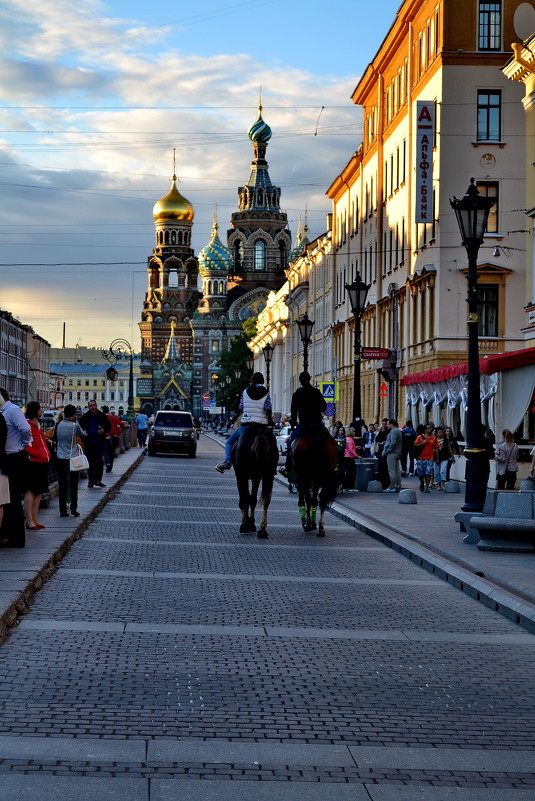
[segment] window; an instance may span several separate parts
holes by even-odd
[[[482,181],[477,183],[477,187],[479,192],[482,197],[492,198],[494,202],[493,206],[491,207],[487,223],[486,233],[490,234],[494,234],[498,233],[499,213],[499,187],[498,182],[492,181]]]
[[[477,107],[477,141],[500,141],[501,131],[501,91],[497,90],[478,90]]]
[[[254,256],[255,270],[265,270],[266,254],[266,248],[264,240],[258,240],[255,245],[255,254]]]
[[[480,50],[500,50],[501,46],[501,2],[486,2],[480,0],[479,5],[478,30],[478,46]]]
[[[480,285],[477,290],[478,302],[478,315],[479,319],[478,334],[481,337],[498,337],[498,307],[499,289],[498,285]]]

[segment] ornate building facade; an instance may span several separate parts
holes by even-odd
[[[280,188],[273,185],[269,175],[266,149],[273,132],[263,119],[260,104],[257,119],[248,132],[253,148],[253,159],[248,183],[238,189],[238,211],[232,214],[226,246],[219,237],[219,225],[215,215],[211,238],[196,258],[191,243],[194,209],[177,188],[177,176],[173,174],[171,191],[155,204],[153,214],[156,231],[156,245],[147,263],[148,281],[140,325],[143,363],[138,386],[141,406],[146,409],[169,408],[191,409],[198,416],[202,410],[204,396],[214,397],[218,366],[218,355],[241,333],[243,321],[258,314],[265,306],[269,292],[278,289],[284,282],[291,245],[287,216],[280,208]],[[172,372],[173,380],[166,392],[159,377]]]

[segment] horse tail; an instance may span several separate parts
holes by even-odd
[[[270,442],[263,432],[259,432],[256,437],[255,437],[251,447],[251,452],[258,462],[266,462],[269,460],[270,452]]]

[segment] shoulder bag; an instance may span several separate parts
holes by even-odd
[[[74,472],[78,472],[89,468],[89,462],[80,445],[76,445],[77,451],[78,451],[75,456],[71,456],[70,461],[70,471]],[[71,450],[71,454],[74,446],[74,432],[75,426],[73,425],[72,433]]]

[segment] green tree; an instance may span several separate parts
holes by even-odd
[[[229,348],[221,351],[218,360],[219,386],[217,394],[218,405],[224,406],[229,410],[234,411],[238,404],[241,393],[247,384],[252,372],[247,366],[247,361],[251,356],[252,352],[247,344],[250,339],[256,335],[257,327],[257,318],[251,318],[242,323],[242,333],[232,341]],[[240,377],[236,379],[236,371],[240,371]],[[231,378],[227,383],[227,376]]]

